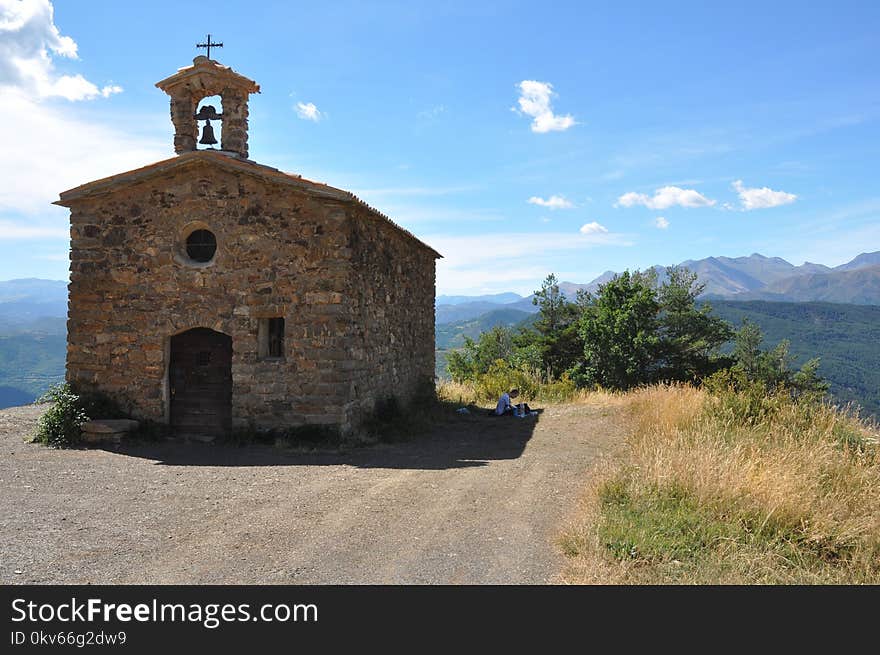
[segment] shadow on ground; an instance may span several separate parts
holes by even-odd
[[[485,466],[490,461],[515,459],[521,456],[536,427],[539,416],[522,418],[456,415],[440,421],[428,430],[402,442],[328,451],[304,452],[276,447],[252,444],[240,446],[223,443],[208,444],[174,441],[125,443],[104,448],[109,452],[152,460],[158,465],[175,466],[228,466],[232,467],[281,466],[349,465],[361,468],[417,469],[436,470]]]

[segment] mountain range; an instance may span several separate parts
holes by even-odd
[[[742,301],[763,300],[782,302],[826,302],[868,305],[880,305],[880,251],[861,254],[845,264],[834,267],[809,262],[796,266],[779,257],[769,257],[756,253],[746,257],[710,257],[698,260],[688,260],[678,265],[696,273],[700,282],[705,285],[702,298]],[[528,313],[535,313],[538,309],[532,302],[533,296],[524,297],[509,293],[481,296],[438,296],[436,311],[436,324],[466,320],[477,317],[500,306]],[[568,298],[574,298],[578,290],[593,292],[616,275],[614,271],[607,271],[588,283],[559,282],[560,289]],[[650,268],[656,272],[659,282],[666,278],[666,267],[656,265]]]

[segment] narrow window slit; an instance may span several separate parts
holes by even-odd
[[[259,319],[258,342],[258,353],[260,359],[284,359],[284,343],[285,319],[281,317],[273,317]]]

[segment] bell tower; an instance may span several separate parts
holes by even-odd
[[[260,92],[259,84],[201,54],[195,58],[192,65],[179,69],[177,73],[155,84],[170,97],[171,119],[175,129],[174,147],[177,154],[196,150],[199,142],[198,120],[206,120],[206,127],[201,143],[215,143],[210,120],[220,121],[222,127],[221,150],[229,153],[233,153],[244,159],[248,159],[248,95]],[[221,112],[211,105],[207,105],[198,110],[199,103],[204,99],[213,96],[220,96]]]

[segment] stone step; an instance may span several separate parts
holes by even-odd
[[[139,422],[135,420],[127,419],[97,419],[86,422],[81,429],[82,442],[89,443],[109,442],[116,443],[120,443],[123,436],[127,433],[137,429]]]

